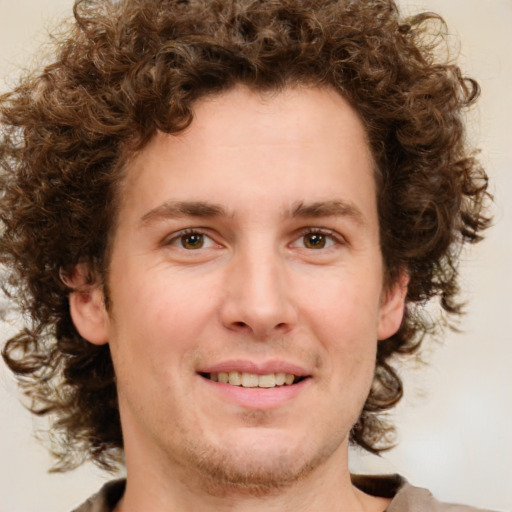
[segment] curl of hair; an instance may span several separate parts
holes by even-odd
[[[54,415],[54,432],[59,441],[57,470],[69,469],[88,457],[107,469],[114,467],[123,446],[116,394],[115,377],[108,346],[96,347],[79,336],[70,317],[68,299],[71,290],[60,277],[80,263],[90,269],[92,280],[106,280],[109,260],[109,239],[115,228],[123,164],[158,131],[177,133],[192,122],[194,102],[203,96],[227,90],[239,83],[263,92],[299,85],[332,87],[351,102],[363,119],[376,165],[381,244],[389,284],[405,271],[410,275],[406,312],[400,331],[379,343],[374,383],[359,420],[351,433],[352,441],[375,453],[388,447],[392,428],[380,414],[395,405],[402,395],[402,383],[391,363],[395,355],[412,353],[434,328],[418,307],[437,297],[446,315],[460,315],[457,262],[463,243],[478,241],[487,223],[487,176],[466,144],[463,114],[479,95],[476,82],[463,76],[456,65],[438,54],[445,22],[431,12],[403,20],[393,0],[123,0],[83,0],[74,5],[75,22],[56,43],[54,63],[24,78],[15,90],[0,97],[1,223],[0,260],[7,272],[4,288],[19,303],[27,321],[24,329],[6,343],[2,354],[30,399],[33,413]]]

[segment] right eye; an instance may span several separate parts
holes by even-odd
[[[217,245],[208,235],[196,230],[186,230],[178,233],[168,240],[167,245],[181,248],[186,250],[191,251],[212,247]]]

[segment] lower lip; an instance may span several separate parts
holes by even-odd
[[[287,385],[270,388],[246,388],[212,381],[203,377],[200,377],[212,392],[216,393],[222,400],[248,409],[273,409],[281,407],[285,405],[294,399],[307,388],[311,379],[307,378],[293,385]]]

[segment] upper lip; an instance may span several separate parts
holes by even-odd
[[[310,374],[307,370],[300,366],[289,362],[276,360],[258,363],[253,361],[239,359],[241,360],[228,360],[213,364],[200,369],[199,373],[240,372],[262,375],[277,373],[281,373],[292,374],[299,377],[309,376]]]

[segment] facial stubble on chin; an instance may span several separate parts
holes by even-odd
[[[188,468],[187,472],[192,479],[198,483],[203,491],[214,497],[239,496],[261,497],[274,495],[304,479],[331,457],[345,440],[349,433],[333,430],[334,435],[323,446],[319,446],[316,453],[307,454],[300,448],[292,448],[266,457],[263,461],[252,458],[252,450],[241,451],[236,449],[236,440],[227,448],[212,446],[202,440],[200,435],[192,439],[187,432],[181,432],[181,440],[180,453],[173,456],[174,462],[183,468]],[[242,423],[248,428],[269,428],[274,419],[272,411],[254,410],[242,413]],[[322,360],[319,354],[305,351],[302,356],[316,372],[322,368]],[[289,350],[289,344],[285,340],[277,339],[272,342],[282,350]],[[195,353],[195,367],[201,367],[202,358],[200,353]],[[188,473],[192,467],[192,474]]]
[[[342,441],[333,439],[332,441],[318,450],[315,454],[308,457],[305,453],[291,450],[278,454],[270,461],[268,456],[264,462],[251,460],[250,449],[245,453],[235,450],[204,446],[200,446],[195,440],[189,440],[183,448],[183,454],[187,460],[195,469],[196,476],[201,483],[201,488],[211,496],[222,497],[232,495],[258,497],[271,496],[299,482],[309,475],[326,461],[339,447]],[[243,416],[248,424],[255,425],[251,428],[263,428],[268,413],[264,411],[250,411]]]

